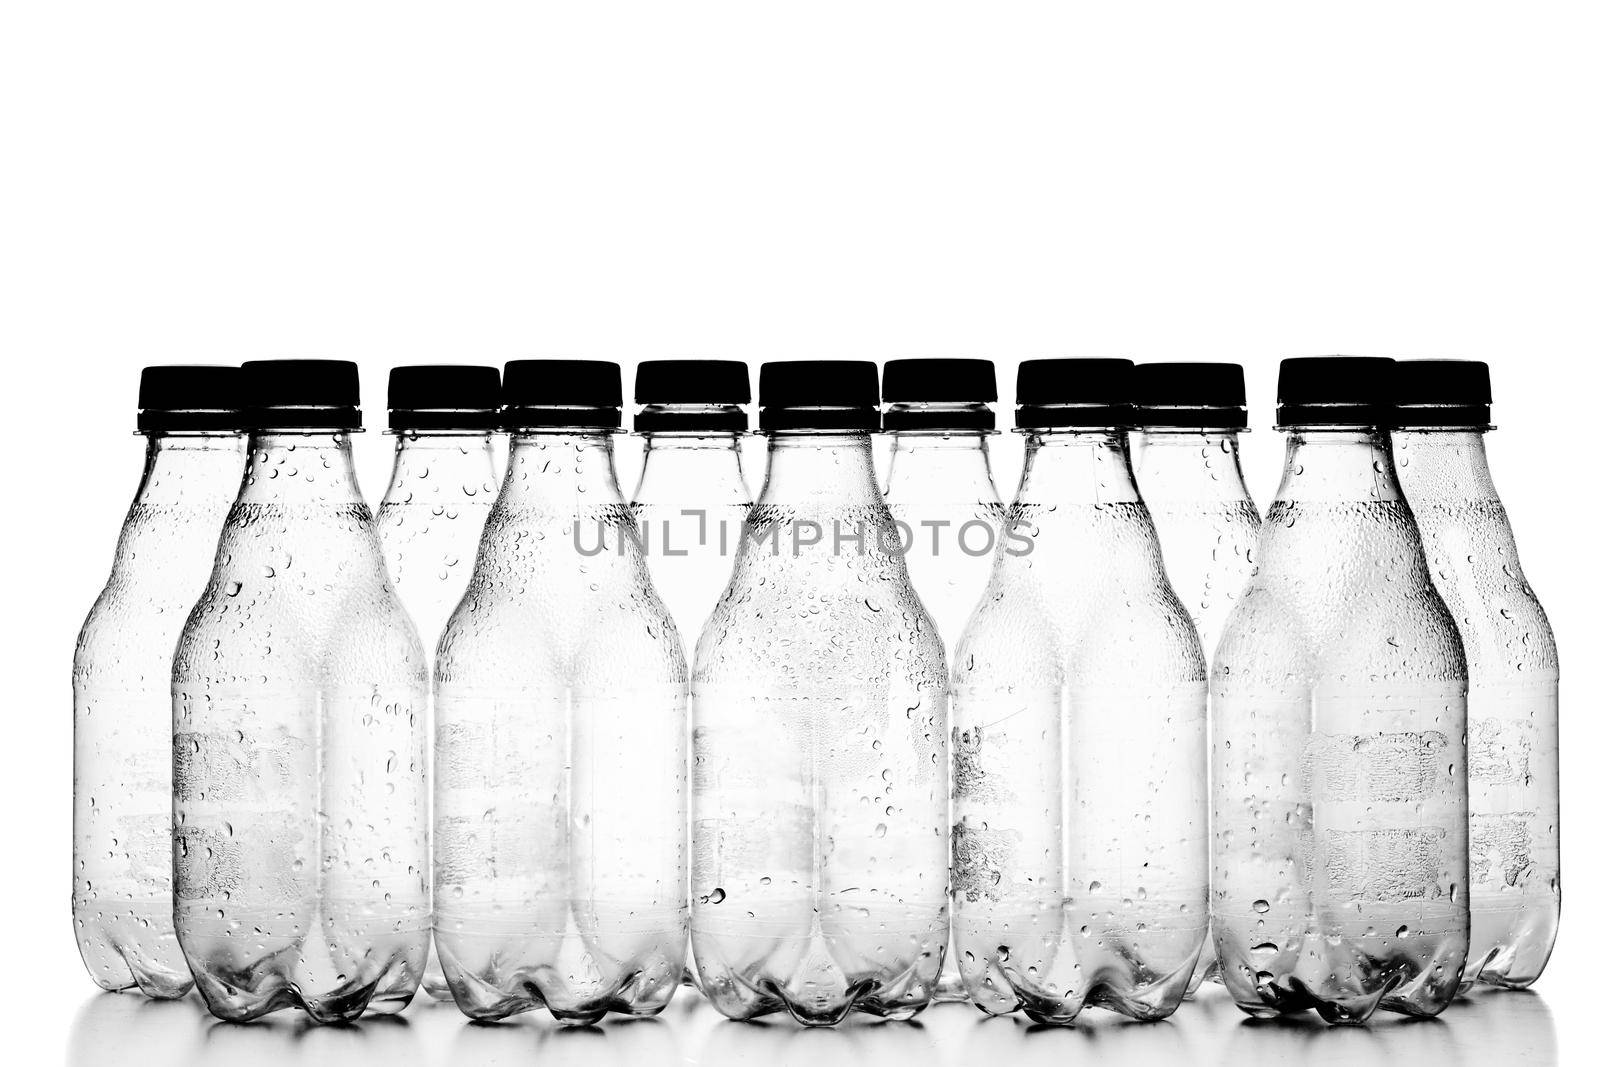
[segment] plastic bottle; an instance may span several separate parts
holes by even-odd
[[[238,488],[244,456],[238,409],[238,367],[153,365],[140,375],[138,428],[146,438],[144,474],[120,535],[111,574],[79,633],[73,664],[74,760],[73,915],[79,950],[94,982],[109,990],[137,989],[153,998],[178,998],[193,986],[173,929],[171,881],[171,720],[170,677],[172,650],[188,610],[207,581],[222,520]]]
[[[1431,576],[1460,630],[1468,665],[1469,686],[1467,748],[1470,829],[1471,937],[1463,988],[1475,983],[1523,989],[1537,980],[1553,950],[1560,904],[1559,805],[1557,774],[1558,659],[1551,627],[1522,570],[1511,528],[1488,468],[1484,435],[1491,428],[1489,367],[1475,361],[1419,360],[1397,364],[1395,452],[1399,480],[1419,526]]]
[[[1135,367],[1135,387],[1139,400],[1136,478],[1159,535],[1163,562],[1171,584],[1193,619],[1208,660],[1213,656],[1222,627],[1255,570],[1255,552],[1260,526],[1259,514],[1245,484],[1240,464],[1240,434],[1247,430],[1245,379],[1240,365],[1219,363],[1150,363]],[[1218,980],[1215,951],[1208,937],[1188,989],[1191,995],[1205,979]]]
[[[505,366],[503,423],[512,435],[507,473],[485,528],[472,580],[440,643],[436,666],[435,945],[456,1005],[473,1019],[496,1019],[542,1006],[561,1021],[590,1024],[606,1014],[653,1016],[667,1005],[682,976],[687,923],[685,805],[687,671],[677,631],[650,582],[634,519],[617,486],[611,439],[620,424],[621,376],[616,364],[568,360],[519,360]]]
[[[694,679],[694,840],[692,932],[700,988],[720,1013],[739,1020],[785,1010],[807,1025],[836,1024],[852,1010],[896,1019],[911,1017],[931,1001],[946,934],[945,666],[940,640],[910,585],[895,530],[874,476],[870,436],[879,426],[876,366],[861,361],[767,363],[760,372],[761,429],[771,437],[766,482],[746,524],[730,583],[699,642]]]
[[[446,623],[460,601],[471,576],[483,525],[499,489],[492,439],[499,424],[500,369],[481,366],[421,365],[392,368],[388,383],[389,426],[395,445],[391,478],[375,517],[390,580],[418,629],[424,653],[430,663]],[[424,990],[439,1000],[450,997],[432,945],[422,982]],[[431,699],[426,729],[431,751],[432,724]]]
[[[356,483],[349,437],[361,426],[356,365],[325,360],[269,360],[244,363],[242,380],[250,438],[242,486],[222,529],[212,574],[179,639],[172,666],[173,866],[177,936],[208,1010],[224,1019],[241,1022],[290,1005],[302,1008],[317,1022],[349,1021],[367,1010],[398,1012],[414,995],[426,957],[429,910],[426,784],[426,662],[415,630],[388,580],[372,515]]]
[[[1164,1018],[1178,1007],[1206,937],[1206,671],[1198,635],[1166,578],[1153,524],[1133,478],[1126,435],[1133,417],[1132,364],[1123,359],[1053,359],[1026,361],[1019,367],[1017,426],[1028,435],[1024,472],[989,587],[960,644],[953,672],[956,954],[973,1003],[992,1015],[1020,1010],[1039,1023],[1071,1023],[1086,1005],[1102,1006],[1139,1019]]]
[[[1468,934],[1466,665],[1457,629],[1428,575],[1420,534],[1395,475],[1390,438],[1393,360],[1342,357],[1285,360],[1280,368],[1278,426],[1289,434],[1283,477],[1260,534],[1258,571],[1226,624],[1213,667],[1213,929],[1224,983],[1240,1008],[1258,1018],[1313,1009],[1329,1022],[1362,1023],[1378,1008],[1430,1016],[1448,1006],[1463,972]]]
[[[988,439],[994,432],[997,389],[993,362],[979,359],[920,358],[890,360],[883,375],[884,429],[890,436],[890,455],[884,497],[905,541],[906,562],[913,585],[943,641],[948,661],[987,584],[993,552],[1005,528],[1005,511],[991,475]],[[967,999],[953,953],[946,952],[934,1000],[955,1001]]]

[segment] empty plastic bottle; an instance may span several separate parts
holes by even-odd
[[[638,365],[635,383],[635,402],[643,406],[634,418],[634,429],[644,440],[642,465],[632,504],[647,552],[652,582],[671,612],[689,652],[725,588],[751,498],[741,466],[740,438],[749,428],[744,407],[751,400],[747,366],[734,360],[649,360]]]
[[[1213,655],[1222,627],[1253,573],[1260,520],[1240,468],[1239,435],[1247,430],[1245,382],[1242,367],[1233,363],[1153,363],[1135,366],[1138,401],[1137,482],[1159,535],[1163,562],[1171,584],[1192,617],[1208,660]],[[1207,978],[1217,979],[1215,951],[1208,937],[1189,985],[1190,994]]]
[[[805,361],[764,365],[760,376],[761,429],[771,437],[765,485],[747,520],[730,582],[699,642],[694,679],[694,840],[692,932],[700,989],[722,1014],[740,1020],[786,1009],[805,1025],[833,1025],[853,1010],[893,1018],[908,1018],[930,1003],[946,936],[946,817],[945,666],[940,640],[910,585],[896,532],[874,477],[870,434],[879,427],[877,367],[865,362]]]
[[[1261,530],[1258,571],[1225,626],[1213,668],[1213,928],[1224,984],[1244,1012],[1260,1017],[1313,1009],[1330,1022],[1362,1022],[1377,1008],[1433,1016],[1448,1006],[1463,972],[1468,935],[1466,667],[1458,631],[1429,577],[1418,528],[1395,475],[1390,439],[1393,360],[1340,357],[1285,360],[1280,368],[1278,426],[1289,433],[1282,481]]]
[[[1554,945],[1560,902],[1557,770],[1558,657],[1551,627],[1522,570],[1512,532],[1488,469],[1484,438],[1489,425],[1491,395],[1488,367],[1479,361],[1426,360],[1397,364],[1395,454],[1400,482],[1420,529],[1431,575],[1460,630],[1469,669],[1467,760],[1469,775],[1471,941],[1463,983],[1525,988],[1539,978]]]
[[[356,366],[342,361],[271,360],[244,363],[242,380],[250,438],[242,486],[222,529],[212,574],[179,639],[172,667],[173,865],[177,936],[208,1009],[225,1020],[247,1020],[287,1006],[300,1006],[317,1022],[349,1021],[367,1010],[398,1012],[414,995],[426,957],[429,913],[426,783],[426,661],[414,628],[388,580],[372,514],[361,496],[352,464],[350,436],[361,424]]]
[[[884,430],[890,434],[890,456],[884,498],[900,528],[912,584],[942,637],[948,662],[987,584],[993,552],[1006,527],[1005,511],[991,475],[988,441],[996,426],[992,405],[998,398],[993,363],[986,359],[894,359],[885,364],[883,380]],[[946,952],[935,997],[939,1002],[967,999],[953,953]]]
[[[239,427],[237,367],[157,366],[144,368],[140,383],[138,428],[147,440],[144,473],[120,537],[110,577],[79,633],[73,664],[74,756],[73,919],[80,952],[95,983],[108,990],[137,989],[151,997],[180,998],[193,986],[173,930],[171,880],[171,653],[189,609],[207,580],[222,520],[238,488],[244,453]]]
[[[482,529],[499,487],[492,438],[499,425],[500,369],[480,366],[424,365],[393,368],[388,383],[389,426],[396,442],[391,479],[377,513],[377,526],[390,579],[416,626],[429,664],[439,640],[471,577]],[[431,946],[421,986],[436,999],[449,998],[449,992]],[[426,730],[431,752],[432,723],[431,700]]]
[[[435,945],[456,1006],[475,1019],[495,1019],[543,1006],[558,1020],[589,1024],[607,1013],[650,1016],[665,1008],[683,975],[687,920],[686,817],[687,671],[677,631],[650,582],[637,527],[617,485],[611,440],[620,423],[621,379],[616,363],[524,359],[505,366],[503,422],[512,435],[507,472],[484,531],[472,580],[441,641],[436,666]]]
[[[1067,1023],[1092,1004],[1145,1020],[1165,1017],[1180,1003],[1206,937],[1206,689],[1204,660],[1197,633],[1165,576],[1155,530],[1133,478],[1126,435],[1133,417],[1132,364],[1124,359],[1054,359],[1023,362],[1017,376],[1017,427],[1028,434],[1023,476],[985,598],[966,628],[953,669],[955,942],[958,964],[972,1001],[991,1015],[1020,1010],[1039,1023]]]

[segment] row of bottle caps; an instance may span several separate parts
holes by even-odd
[[[998,394],[993,362],[978,358],[891,359],[884,368],[880,390],[877,364],[865,361],[813,360],[766,363],[759,370],[759,426],[762,431],[994,430]],[[621,370],[614,362],[530,358],[493,366],[407,365],[391,371],[388,386],[389,426],[396,432],[578,428],[621,429],[623,401]],[[1015,426],[1023,431],[1086,428],[1244,428],[1248,420],[1243,369],[1234,363],[1136,363],[1122,359],[1063,358],[1026,360],[1017,367]],[[141,381],[139,427],[144,432],[361,428],[359,368],[352,362],[333,360],[260,360],[241,366],[158,366],[146,368]],[[1285,359],[1279,373],[1277,425],[1487,426],[1491,397],[1488,368],[1483,362],[1334,356]],[[637,366],[635,432],[745,432],[749,427],[745,406],[752,401],[747,364],[733,360],[648,360]]]

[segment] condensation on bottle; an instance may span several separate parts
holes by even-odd
[[[1132,419],[1132,364],[1122,359],[1027,360],[1019,369],[1017,426],[1028,434],[1024,472],[989,586],[956,652],[953,679],[955,953],[972,1002],[991,1015],[1020,1010],[1038,1023],[1071,1023],[1086,1006],[1102,1006],[1138,1019],[1160,1019],[1178,1008],[1206,938],[1206,669],[1198,635],[1163,571],[1156,533],[1133,477],[1126,435]]]
[[[242,1022],[285,1007],[300,1007],[317,1023],[350,1021],[367,1011],[398,1012],[411,1000],[423,971],[430,913],[425,759],[426,661],[414,627],[388,580],[373,517],[356,484],[350,436],[361,424],[356,366],[339,360],[271,360],[245,363],[242,378],[250,436],[242,486],[222,528],[213,569],[178,642],[172,666],[173,871],[177,936],[207,1008],[222,1019]]]
[[[521,360],[506,365],[503,387],[505,425],[512,435],[506,476],[484,530],[474,574],[439,646],[436,665],[435,946],[456,1005],[474,1019],[491,1020],[542,1007],[564,1023],[593,1023],[608,1013],[646,1017],[663,1011],[682,979],[687,926],[686,771],[687,669],[676,627],[651,584],[635,521],[617,485],[611,439],[620,424],[621,382],[617,364],[571,360]]]
[[[1395,476],[1390,437],[1393,360],[1345,357],[1285,360],[1280,370],[1278,424],[1288,435],[1282,482],[1261,530],[1258,571],[1226,625],[1213,664],[1213,834],[1212,920],[1223,980],[1238,1006],[1258,1018],[1314,1009],[1329,1022],[1358,1024],[1379,1008],[1426,1017],[1447,1007],[1463,974],[1468,936],[1468,876],[1466,663],[1457,627],[1429,577],[1418,527]]]
[[[1477,361],[1417,360],[1397,364],[1395,458],[1400,483],[1420,530],[1430,572],[1460,631],[1468,665],[1467,765],[1469,785],[1471,938],[1463,983],[1525,989],[1539,977],[1554,947],[1560,903],[1559,814],[1557,762],[1558,656],[1551,626],[1522,569],[1512,531],[1489,471],[1484,434],[1491,428],[1489,367]]]
[[[500,372],[495,366],[421,365],[393,368],[388,381],[389,428],[395,442],[391,477],[375,518],[390,580],[417,628],[429,667],[444,627],[460,601],[471,576],[483,527],[498,490],[498,474],[492,441],[499,424]],[[421,987],[435,999],[449,999],[449,991],[431,945]],[[430,683],[425,735],[431,740],[433,732]]]
[[[138,428],[145,438],[144,473],[119,537],[111,575],[80,630],[73,662],[74,754],[73,918],[80,953],[95,983],[108,990],[136,989],[150,997],[181,998],[193,985],[174,932],[171,884],[171,654],[188,612],[209,576],[221,523],[239,487],[244,454],[238,414],[238,367],[153,365],[140,375]]]
[[[770,437],[766,482],[749,515],[729,584],[700,639],[694,672],[692,937],[700,987],[717,1011],[736,1020],[785,1011],[805,1025],[834,1025],[852,1011],[902,1020],[925,1008],[933,994],[946,936],[946,680],[942,644],[910,585],[896,532],[874,476],[870,436],[879,426],[877,367],[861,362],[803,361],[763,365],[760,384],[761,427]]]
[[[1134,374],[1139,407],[1135,450],[1138,487],[1156,525],[1164,567],[1173,587],[1194,622],[1209,663],[1222,627],[1256,569],[1255,554],[1261,520],[1244,481],[1240,461],[1240,436],[1247,428],[1245,382],[1242,366],[1218,363],[1154,363],[1137,365]],[[1206,979],[1218,980],[1215,949],[1208,937],[1187,991],[1191,996]]]
[[[890,439],[884,497],[898,528],[912,585],[941,637],[948,662],[987,585],[995,551],[1005,527],[1005,511],[992,477],[988,441],[994,432],[997,389],[993,362],[979,359],[923,358],[890,360],[885,366],[883,380],[884,428]],[[935,996],[937,1002],[966,1000],[966,993],[953,952],[946,951]]]

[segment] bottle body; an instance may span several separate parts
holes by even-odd
[[[188,610],[207,581],[222,520],[237,489],[244,455],[242,438],[236,433],[151,434],[143,480],[123,527],[110,579],[90,612],[79,635],[73,663],[74,729],[74,924],[80,951],[95,982],[107,990],[135,988],[154,998],[180,998],[193,986],[173,929],[171,878],[171,732],[170,673],[173,648]]]
[[[649,1016],[665,1008],[682,975],[686,934],[686,668],[676,630],[649,581],[636,528],[616,485],[609,437],[604,433],[547,433],[516,435],[501,492],[487,520],[474,575],[444,634],[436,667],[435,944],[457,1007],[476,1019],[495,1019],[543,1006],[559,1020],[588,1023],[608,1013]]]
[[[766,486],[749,514],[732,577],[700,641],[694,674],[692,935],[700,988],[722,1014],[739,1020],[785,1010],[807,1025],[835,1024],[851,1011],[905,1019],[928,1005],[946,938],[945,670],[942,647],[908,581],[888,512],[876,487],[867,433],[776,433],[771,440]]]
[[[177,935],[199,989],[213,1015],[240,1022],[288,1006],[302,1007],[317,1022],[349,1021],[366,1010],[399,1011],[412,998],[424,966],[429,912],[425,760],[426,665],[419,640],[386,575],[373,519],[356,486],[347,434],[257,432],[250,441],[243,485],[222,529],[215,566],[179,640],[172,668],[173,870]]]
[[[1239,463],[1239,439],[1237,431],[1154,429],[1141,433],[1138,485],[1156,526],[1165,569],[1174,590],[1194,621],[1208,664],[1212,661],[1224,623],[1256,570],[1255,556],[1261,517],[1245,485]],[[1218,980],[1215,950],[1208,937],[1188,989],[1191,995],[1205,979]]]
[[[1471,863],[1471,943],[1462,987],[1477,983],[1521,989],[1530,986],[1543,970],[1553,948],[1560,906],[1559,805],[1557,770],[1558,659],[1551,627],[1521,568],[1509,522],[1489,474],[1481,430],[1395,431],[1395,454],[1400,481],[1419,526],[1432,578],[1460,629],[1467,660],[1469,684],[1467,744]]]
[[[432,699],[432,660],[444,628],[461,599],[472,574],[483,526],[499,488],[489,433],[482,431],[397,431],[395,461],[390,483],[375,518],[390,581],[416,626],[429,669],[428,704],[423,735],[429,739],[429,781],[431,775]],[[437,999],[448,998],[449,992],[431,945],[422,988]]]
[[[1069,1023],[1088,1004],[1107,1007],[1136,1018],[1160,1018],[1176,1010],[1201,950],[1206,930],[1205,752],[1206,694],[1204,660],[1194,628],[1165,578],[1153,525],[1131,477],[1125,433],[1105,431],[1035,434],[1029,439],[1027,467],[1009,518],[1017,534],[1000,553],[987,591],[962,640],[953,674],[955,952],[973,1003],[992,1015],[1021,1010],[1038,1022]]]
[[[1314,1009],[1330,1022],[1362,1022],[1378,1007],[1418,1015],[1435,1015],[1450,1003],[1462,972],[1467,944],[1466,669],[1457,629],[1429,579],[1417,527],[1395,479],[1389,438],[1385,430],[1320,428],[1290,434],[1283,482],[1262,527],[1257,574],[1227,623],[1213,666],[1213,844],[1212,923],[1224,983],[1240,1008],[1257,1017]]]
[[[986,431],[901,430],[893,434],[884,497],[904,539],[906,565],[912,585],[941,638],[947,664],[952,663],[961,636],[988,583],[994,551],[1005,535],[1006,513],[991,475]],[[954,953],[947,948],[935,996],[939,1002],[967,998]],[[955,825],[952,805],[947,804],[947,825]]]

